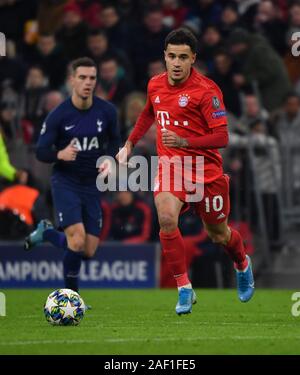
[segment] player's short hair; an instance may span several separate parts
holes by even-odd
[[[88,57],[82,57],[77,59],[73,61],[72,61],[71,65],[72,73],[73,75],[75,73],[77,68],[80,67],[94,67],[97,71],[97,66],[94,60]]]
[[[197,40],[193,33],[189,30],[185,28],[180,28],[174,30],[168,34],[165,40],[165,51],[167,48],[168,44],[179,45],[185,44],[186,45],[190,46],[192,52],[196,54],[197,48]]]

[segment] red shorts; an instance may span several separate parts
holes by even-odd
[[[229,175],[224,174],[218,178],[210,183],[204,184],[204,188],[203,197],[201,201],[193,203],[197,215],[200,216],[203,221],[208,224],[217,224],[225,221],[228,217],[230,210],[229,185]],[[178,198],[185,203],[180,213],[182,213],[189,209],[189,204],[186,199],[187,193],[186,191],[177,191],[170,187],[169,192]],[[160,192],[167,191],[165,190],[161,190],[161,184],[159,174],[156,178],[154,193],[155,198]]]

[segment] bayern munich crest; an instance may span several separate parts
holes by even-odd
[[[179,98],[178,103],[180,107],[186,107],[188,104],[190,97],[188,94],[182,94],[178,96],[180,97]]]

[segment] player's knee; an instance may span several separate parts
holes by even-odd
[[[75,234],[68,237],[68,245],[72,250],[77,251],[82,251],[84,250],[85,240],[84,236],[80,234]]]
[[[159,222],[161,230],[165,232],[171,232],[175,230],[176,230],[178,224],[177,221],[171,213],[165,213],[160,215],[159,216]]]
[[[226,233],[221,233],[209,231],[207,231],[209,237],[212,241],[214,243],[218,244],[223,245],[227,243],[227,237]]]

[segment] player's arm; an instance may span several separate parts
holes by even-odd
[[[162,135],[162,141],[164,145],[168,147],[187,148],[204,148],[208,149],[223,148],[227,146],[228,142],[228,133],[227,126],[223,125],[213,129],[211,134],[208,134],[203,136],[199,136],[184,138],[180,137],[174,132],[165,130]]]
[[[206,120],[207,125],[210,131],[207,135],[183,138],[178,136],[175,132],[164,130],[162,134],[162,141],[165,146],[170,147],[190,148],[199,149],[197,148],[213,149],[226,147],[229,139],[228,135],[226,113],[221,92],[219,91],[211,91],[203,95],[201,102],[201,111]]]
[[[149,129],[155,120],[154,112],[152,104],[148,94],[146,104],[142,112],[138,118],[135,125],[124,146],[116,156],[116,159],[121,163],[126,163],[128,158],[132,152],[134,146],[144,135]]]
[[[75,146],[73,139],[71,142],[65,149],[61,150],[57,150],[55,146],[56,141],[58,136],[58,132],[59,120],[57,117],[55,112],[51,112],[47,117],[42,127],[36,148],[36,156],[39,161],[47,163],[52,163],[56,162],[60,160],[67,161],[75,161],[78,150]]]

